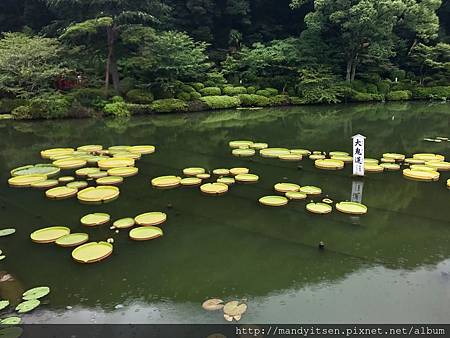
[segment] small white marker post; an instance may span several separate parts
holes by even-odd
[[[352,136],[353,148],[353,175],[356,176],[364,176],[364,151],[365,139],[366,137],[360,134],[359,134]]]

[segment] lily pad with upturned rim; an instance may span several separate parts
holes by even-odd
[[[431,167],[424,165],[419,165],[413,164],[415,165],[410,165],[410,169],[413,170],[420,170],[424,171],[435,172],[437,171],[436,168]]]
[[[291,154],[287,154],[279,155],[278,158],[283,161],[290,161],[294,162],[297,161],[301,161],[303,157],[303,156],[299,154],[295,154],[289,153]]]
[[[47,177],[51,177],[57,175],[60,171],[61,169],[51,164],[47,164],[43,164],[29,165],[20,167],[14,169],[10,171],[11,176],[34,175],[46,175]]]
[[[108,172],[100,170],[98,171],[89,173],[87,176],[88,178],[92,179],[96,179],[106,177],[108,176]]]
[[[385,170],[390,171],[396,171],[401,169],[400,165],[396,163],[382,163],[379,165],[385,169]]]
[[[17,305],[15,309],[18,313],[26,313],[31,311],[38,307],[40,305],[40,301],[37,299],[33,299],[31,300],[27,300]]]
[[[288,191],[290,192],[286,192],[285,195],[288,199],[293,200],[303,200],[307,198],[307,196],[306,194],[299,191]]]
[[[0,320],[0,325],[15,325],[20,324],[21,320],[21,318],[16,316],[12,316]]]
[[[318,169],[333,170],[338,170],[343,169],[345,164],[344,161],[333,159],[323,159],[319,160],[316,160],[315,163],[315,167],[320,168]]]
[[[77,262],[86,264],[95,263],[101,261],[105,259],[111,255],[113,251],[113,247],[111,243],[105,242],[90,242],[82,245],[76,248],[72,252],[72,258]]]
[[[275,191],[279,192],[284,193],[291,191],[300,191],[300,185],[292,183],[276,183],[274,187]]]
[[[117,157],[113,158],[108,158],[103,160],[99,160],[97,164],[99,168],[104,169],[108,169],[122,167],[131,167],[135,165],[135,160],[131,158],[122,158]]]
[[[322,154],[311,154],[310,156],[309,154],[309,159],[314,160],[314,161],[317,160],[321,160],[326,158],[326,156]]]
[[[59,182],[58,180],[53,180],[46,180],[33,183],[30,185],[32,188],[41,189],[47,189],[52,188],[58,186]]]
[[[9,306],[10,302],[7,300],[1,300],[0,303],[0,310],[2,310]]]
[[[0,237],[3,237],[11,235],[15,233],[16,231],[16,229],[14,228],[6,228],[4,229],[0,229]]]
[[[181,179],[180,184],[183,186],[196,186],[201,184],[202,183],[202,179],[198,177],[189,177]]]
[[[81,224],[85,225],[86,226],[97,226],[105,224],[109,222],[110,220],[110,215],[106,213],[92,213],[84,216],[80,219]]]
[[[88,167],[86,168],[82,168],[75,171],[75,174],[78,176],[85,177],[89,175],[90,174],[100,172],[100,168],[94,167]]]
[[[393,159],[397,161],[403,161],[405,159],[405,155],[397,153],[384,153],[382,158]]]
[[[44,158],[50,158],[56,156],[66,155],[70,155],[76,150],[72,148],[53,148],[51,149],[47,149],[40,152],[41,157]]]
[[[362,215],[367,213],[368,207],[360,203],[354,202],[341,202],[336,204],[336,209],[339,211],[343,213],[355,215]]]
[[[152,145],[135,145],[137,146],[132,146],[128,148],[128,151],[133,153],[137,153],[143,155],[155,153],[156,147]]]
[[[54,161],[53,164],[54,165],[62,169],[77,169],[86,166],[87,162],[86,160],[78,158],[72,157],[70,158],[62,159]]]
[[[53,227],[48,227],[40,229],[37,230],[31,233],[30,237],[33,242],[38,243],[52,243],[56,241],[57,239],[70,233],[70,229],[68,227],[60,226],[51,226]]]
[[[183,174],[187,176],[195,176],[199,174],[203,174],[207,171],[203,168],[199,167],[191,167],[183,169]]]
[[[46,196],[51,199],[58,199],[56,200],[70,198],[76,195],[78,191],[78,189],[74,188],[70,188],[66,186],[62,186],[60,187],[56,187],[45,191]]]
[[[256,153],[255,149],[250,149],[252,148],[246,149],[242,149],[238,148],[232,150],[232,155],[239,157],[250,157],[255,155]]]
[[[140,159],[141,158],[141,154],[139,153],[125,152],[121,152],[119,153],[113,154],[113,157],[116,158],[130,158],[136,160]]]
[[[72,176],[61,176],[63,177],[59,177],[58,180],[61,183],[67,183],[72,182],[76,179]]]
[[[103,149],[103,146],[101,145],[85,145],[77,147],[77,151],[94,152],[95,152],[99,151]]]
[[[229,190],[228,185],[221,183],[216,183],[218,182],[214,183],[210,183],[204,184],[200,186],[200,189],[203,193],[213,195],[218,195],[226,193]]]
[[[289,149],[285,148],[267,148],[260,150],[259,153],[262,157],[271,158],[277,158],[281,155],[286,155],[291,154],[291,151]]]
[[[95,182],[99,185],[119,185],[123,183],[124,179],[123,177],[117,176],[105,176],[107,177],[98,178]]]
[[[235,179],[232,177],[222,177],[218,178],[216,182],[219,183],[225,184],[227,185],[231,185],[235,183]]]
[[[249,147],[256,150],[260,150],[268,148],[270,146],[266,143],[260,142],[258,143],[254,143],[251,145]]]
[[[212,176],[208,173],[202,173],[204,174],[200,174],[196,175],[196,178],[199,178],[203,180],[209,179]]]
[[[286,197],[273,195],[274,196],[265,196],[260,198],[259,200],[260,204],[267,206],[276,207],[284,206],[284,205],[288,204],[288,200]]]
[[[25,300],[39,299],[42,298],[50,293],[50,288],[45,286],[40,286],[42,287],[37,287],[30,289],[23,293],[22,298]]]
[[[21,175],[19,176],[15,176],[8,179],[8,184],[13,187],[27,187],[31,186],[31,184],[47,180],[47,176],[45,175]]]
[[[306,193],[308,195],[320,195],[322,193],[322,189],[318,187],[312,186],[304,186],[300,188],[300,192]]]
[[[449,171],[450,169],[450,162],[440,161],[435,160],[433,161],[429,161],[425,162],[425,165],[429,167],[431,167],[437,170],[438,171]]]
[[[338,151],[331,151],[329,154],[330,157],[335,156],[349,156],[349,153],[348,152]]]
[[[232,148],[238,148],[244,146],[251,147],[254,143],[252,141],[246,140],[238,140],[236,141],[230,141],[229,143],[229,147]]]
[[[133,227],[135,224],[135,222],[134,218],[128,217],[129,218],[124,218],[114,221],[113,226],[114,228],[119,229],[125,229]]]
[[[234,176],[241,174],[245,174],[249,173],[250,170],[248,168],[242,167],[237,167],[235,168],[231,168],[230,170],[230,174]]]
[[[167,215],[163,212],[149,212],[138,215],[134,219],[135,223],[141,226],[151,226],[158,225],[164,223],[167,219]]]
[[[153,226],[143,226],[145,227],[140,227],[132,229],[129,233],[129,237],[133,240],[140,241],[144,241],[154,239],[163,236],[163,232],[161,228]]]
[[[225,176],[230,174],[230,170],[228,169],[223,168],[213,169],[213,174],[219,176]]]
[[[138,174],[138,168],[134,167],[119,167],[117,168],[112,168],[107,171],[107,174],[111,176],[128,177],[134,176],[134,175]]]
[[[312,152],[306,149],[291,149],[290,152],[291,154],[295,154],[305,156],[309,156],[311,153]]]
[[[445,161],[445,157],[443,155],[431,153],[415,153],[417,154],[413,154],[413,158],[418,159],[420,159],[426,161]]]
[[[329,204],[321,203],[310,203],[306,205],[306,209],[310,212],[317,214],[327,214],[332,212],[332,208]]]
[[[260,177],[254,174],[241,174],[235,176],[235,181],[239,182],[248,183],[254,183],[258,182],[259,178]]]
[[[380,165],[372,164],[369,163],[364,165],[364,171],[368,173],[379,173],[384,171],[384,167]]]
[[[66,235],[59,238],[54,242],[59,246],[64,247],[73,247],[78,246],[85,243],[89,240],[89,235],[85,233],[73,233]]]
[[[151,181],[152,186],[160,188],[171,188],[176,187],[180,185],[181,177],[175,176],[161,176],[153,179]]]
[[[332,161],[333,160],[337,160],[342,161],[345,163],[351,163],[353,161],[353,157],[352,156],[338,155],[335,155],[331,156]]]
[[[88,186],[88,182],[84,181],[75,181],[71,182],[70,181],[67,185],[66,183],[66,187],[71,188],[77,189],[78,190],[86,188]]]
[[[104,185],[106,186],[90,187],[82,190],[77,193],[77,197],[79,201],[83,202],[94,203],[102,203],[110,201],[115,199],[119,196],[120,192],[119,188],[115,187],[116,186]]]
[[[410,179],[420,181],[426,181],[430,182],[431,181],[435,181],[439,180],[440,174],[436,171],[428,171],[418,170],[404,169],[403,172],[403,176]]]

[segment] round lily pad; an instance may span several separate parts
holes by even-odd
[[[202,303],[202,308],[209,311],[214,311],[222,309],[224,308],[223,300],[219,299],[209,299]]]
[[[231,177],[222,177],[218,178],[216,182],[219,183],[225,184],[227,185],[231,185],[235,183],[235,179]]]
[[[31,311],[38,307],[40,305],[40,301],[37,299],[30,299],[32,300],[27,300],[17,305],[15,309],[18,313],[26,313]]]
[[[292,191],[299,191],[300,189],[300,185],[292,183],[276,183],[274,187],[275,191],[279,192],[284,193]]]
[[[306,149],[291,149],[290,152],[291,154],[295,154],[305,156],[309,156],[311,153],[312,152]]]
[[[108,175],[113,176],[126,177],[130,177],[138,174],[138,168],[134,167],[120,167],[118,168],[114,168],[110,169],[107,171]]]
[[[381,162],[384,163],[394,163],[396,162],[395,159],[387,158],[381,158]],[[372,164],[378,164],[378,160],[377,159],[375,163],[371,163]],[[365,161],[364,159],[365,163],[369,163],[369,162],[366,161],[366,158]]]
[[[269,206],[277,207],[286,205],[287,203],[288,205],[288,200],[286,197],[280,196],[265,196],[261,198],[260,197],[259,201],[262,205]]]
[[[236,167],[238,168],[234,168],[230,169],[230,174],[232,174],[234,176],[241,174],[245,174],[249,173],[250,170],[248,168],[240,167]]]
[[[99,170],[99,171],[89,173],[88,175],[87,173],[87,177],[92,179],[96,179],[106,177],[108,176],[108,172]]]
[[[89,242],[75,248],[72,252],[72,258],[76,261],[80,263],[85,263],[85,264],[98,262],[105,259],[111,255],[113,251],[113,247],[111,243],[105,242]]]
[[[106,213],[92,213],[84,216],[80,219],[81,224],[85,225],[86,226],[96,226],[105,224],[109,222],[110,220],[110,215]]]
[[[349,156],[349,153],[348,152],[338,151],[331,151],[329,154],[330,157],[335,156]]]
[[[202,173],[204,174],[197,174],[196,177],[197,178],[204,180],[204,179],[208,179],[212,176],[211,175],[207,173]]]
[[[147,213],[141,214],[137,216],[136,216],[134,220],[136,224],[143,226],[148,226],[157,225],[165,222],[167,218],[166,214],[162,212],[149,212]]]
[[[161,188],[168,188],[175,187],[179,186],[181,179],[181,177],[175,176],[161,176],[153,179],[152,178],[151,184],[156,187]]]
[[[370,164],[364,164],[364,171],[368,173],[379,173],[384,171],[384,167],[380,165],[374,164]]]
[[[318,160],[325,159],[326,157],[325,155],[319,154],[311,154],[310,156],[309,154],[309,159],[314,160]]]
[[[241,174],[235,176],[235,181],[239,182],[248,183],[254,183],[258,182],[259,178],[260,177],[254,174]]]
[[[449,171],[450,169],[450,162],[440,161],[435,160],[433,161],[429,161],[425,162],[425,165],[429,167],[431,167],[437,170],[438,171]]]
[[[153,226],[143,226],[145,227],[140,227],[130,230],[129,235],[130,238],[137,241],[142,241],[149,240],[160,237],[164,234],[161,228]]]
[[[51,243],[56,241],[57,239],[70,233],[70,229],[66,227],[62,226],[52,226],[54,227],[49,227],[37,230],[32,233],[31,233],[30,237],[33,242],[38,243]]]
[[[37,287],[30,289],[23,293],[22,298],[25,300],[39,299],[49,294],[50,292],[50,288],[45,286],[41,286],[43,287]]]
[[[33,183],[30,185],[32,188],[41,189],[47,189],[52,188],[58,186],[59,183],[58,180],[43,180],[45,181],[41,181]]]
[[[395,163],[381,163],[380,166],[384,168],[386,170],[391,171],[395,171],[400,170],[400,165]]]
[[[253,143],[252,145],[248,146],[253,149],[258,150],[265,149],[269,147],[270,146],[266,143],[258,142],[260,143]]]
[[[99,151],[103,149],[103,146],[101,145],[85,145],[77,147],[77,151],[91,152],[95,152]]]
[[[260,152],[259,152],[262,157],[271,158],[278,158],[280,157],[278,156],[291,154],[291,152],[289,149],[283,148],[267,148],[260,150]]]
[[[443,155],[430,153],[418,153],[413,155],[413,158],[418,159],[420,159],[426,161],[444,161],[445,159],[445,157]]]
[[[122,145],[118,145],[116,146],[112,146],[108,148],[109,153],[119,152],[128,151],[131,147],[132,146]]]
[[[132,227],[135,225],[135,221],[133,218],[129,217],[130,218],[124,218],[114,221],[113,226],[115,228],[120,229],[124,229]]]
[[[75,150],[72,148],[52,148],[54,149],[49,149],[41,151],[41,154],[40,152],[42,158],[47,158],[49,159],[56,156],[71,155]]]
[[[218,169],[214,169],[213,172],[214,175],[223,176],[229,175],[230,174],[230,170],[228,169],[220,168]]]
[[[77,246],[83,244],[87,242],[89,238],[89,235],[85,233],[73,233],[66,235],[59,238],[54,242],[59,246],[64,247],[72,247]]]
[[[108,177],[98,178],[95,182],[99,185],[119,185],[123,183],[124,178],[119,176],[106,176]]]
[[[424,165],[419,165],[413,164],[415,165],[410,165],[410,169],[413,170],[417,170],[428,171],[435,172],[437,171],[436,168],[431,167]]]
[[[355,215],[362,215],[367,213],[367,207],[364,205],[360,203],[354,202],[341,202],[336,204],[336,209],[341,212],[344,213]]]
[[[110,186],[104,185],[106,186],[90,187],[82,190],[77,193],[77,197],[79,201],[83,202],[92,203],[101,203],[110,201],[115,199],[119,196],[120,192],[119,188],[114,186]]]
[[[200,186],[200,190],[204,193],[214,195],[218,195],[226,193],[228,190],[228,185],[221,183],[208,183]]]
[[[344,161],[333,159],[322,159],[320,160],[316,160],[315,163],[315,167],[320,168],[318,169],[333,170],[339,170],[344,168]]]
[[[353,161],[353,157],[352,156],[340,155],[334,155],[330,157],[332,158],[330,159],[335,160],[343,161],[345,163],[351,163]]]
[[[131,158],[122,158],[116,157],[118,158],[109,158],[102,160],[100,160],[97,164],[99,168],[104,169],[108,169],[122,167],[127,167],[134,166],[135,162],[135,160]]]
[[[86,188],[88,186],[88,182],[84,181],[74,181],[67,184],[66,183],[66,187],[71,188],[77,189],[78,190]]]
[[[226,303],[224,307],[223,308],[224,313],[228,315],[233,317],[236,316],[241,315],[246,312],[247,308],[247,305],[243,303],[240,304],[238,301],[232,301],[227,303]]]
[[[300,188],[300,192],[306,193],[308,195],[320,195],[322,193],[322,189],[318,187],[312,186],[304,186]]]
[[[0,303],[0,310],[2,310],[9,306],[10,302],[7,300],[1,300]]]
[[[189,167],[191,168],[187,168],[183,169],[183,174],[187,176],[195,176],[199,174],[203,174],[207,171],[203,168],[197,167]]]
[[[290,192],[286,192],[285,195],[288,199],[293,200],[303,200],[307,198],[307,196],[306,194],[299,191],[288,191]]]
[[[47,176],[45,175],[21,175],[19,176],[15,176],[8,179],[8,182],[10,186],[15,187],[27,187],[31,186],[31,184],[47,180]]]
[[[439,180],[440,174],[436,171],[428,171],[418,170],[404,169],[403,172],[403,176],[410,179],[421,181],[435,181]]]
[[[232,148],[249,147],[250,147],[254,144],[253,143],[252,141],[244,140],[238,140],[236,141],[230,141],[229,143],[229,147]]]
[[[119,152],[121,153],[117,153],[113,154],[113,157],[120,158],[130,158],[136,160],[140,159],[141,158],[141,154],[140,153],[124,152]]]
[[[46,175],[47,177],[51,177],[58,174],[59,173],[61,169],[51,164],[37,164],[35,165],[29,165],[17,168],[11,170],[11,176],[33,175]]]
[[[256,151],[253,149],[244,149],[238,148],[232,150],[232,155],[239,157],[250,157],[255,155]]]
[[[82,168],[75,171],[75,174],[78,176],[85,177],[89,175],[89,174],[96,173],[100,171],[100,168],[94,167],[85,167],[87,168]]]
[[[63,187],[56,187],[45,191],[46,196],[51,199],[63,199],[72,197],[76,195],[78,191],[78,189],[65,186],[61,186]]]
[[[411,158],[407,158],[403,161],[406,163],[411,164],[424,164],[425,162],[425,160],[423,159]]]
[[[135,146],[132,146],[128,148],[128,150],[129,152],[141,154],[141,155],[150,154],[154,153],[156,149],[155,146],[151,145],[139,145]]]
[[[0,320],[0,325],[15,325],[20,324],[21,320],[21,318],[20,317],[12,316]],[[1,334],[0,336],[1,338]]]
[[[303,156],[298,154],[294,154],[290,153],[291,154],[285,154],[281,155],[280,154],[278,158],[283,161],[291,161],[293,162],[302,160]]]
[[[181,185],[184,186],[194,186],[199,185],[202,183],[202,179],[197,177],[190,177],[186,178],[183,178],[180,182]]]
[[[74,157],[63,159],[62,159],[54,161],[53,164],[54,165],[62,169],[77,169],[86,166],[87,162],[86,160]]]
[[[0,229],[0,237],[3,237],[11,235],[15,233],[16,231],[16,229],[12,228],[6,228],[4,229]]]
[[[306,209],[311,212],[313,213],[320,214],[326,214],[331,212],[332,211],[332,207],[328,204],[322,203],[310,203],[306,205]]]
[[[76,179],[72,176],[61,176],[63,177],[59,177],[58,180],[61,183],[67,183],[72,182]]]
[[[403,161],[405,159],[405,155],[396,153],[384,153],[382,158],[393,159],[397,161]]]

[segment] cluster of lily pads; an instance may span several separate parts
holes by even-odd
[[[106,149],[101,145],[85,145],[77,148],[54,148],[41,151],[40,155],[44,159],[52,161],[52,163],[42,163],[24,166],[11,170],[11,177],[8,181],[10,186],[23,188],[28,187],[39,189],[45,189],[45,194],[48,198],[56,200],[70,198],[76,196],[80,202],[97,204],[111,201],[119,197],[120,191],[117,186],[124,182],[124,178],[136,175],[139,169],[135,165],[142,155],[155,153],[155,147],[151,145],[125,146],[112,146]],[[58,177],[62,171],[74,171],[73,174]]]
[[[16,306],[15,311],[19,314],[27,313],[33,310],[38,307],[41,303],[40,299],[46,296],[50,293],[50,288],[45,286],[41,286],[30,289],[22,294],[22,299],[23,301]],[[20,324],[21,318],[17,316],[11,316],[0,319],[0,325],[15,325]],[[10,305],[10,300],[0,300],[0,311],[7,309]]]
[[[407,158],[404,154],[392,153],[384,153],[380,160],[372,158],[364,158],[364,168],[366,173],[380,173],[386,171],[396,171],[401,170],[403,165],[403,177],[421,181],[437,181],[440,177],[440,171],[450,171],[450,162],[446,162],[443,155],[431,153],[417,153]],[[272,148],[266,143],[257,143],[247,140],[229,141],[230,147],[234,156],[248,157],[256,155],[256,150],[259,150],[259,156],[267,158],[274,158],[286,161],[301,161],[304,157],[314,161],[315,168],[327,170],[339,170],[344,169],[345,165],[353,162],[353,158],[349,153],[341,151],[332,151],[328,153],[320,151],[311,151],[307,149]],[[450,187],[450,180],[447,180],[447,186]],[[449,138],[439,138],[442,140]]]
[[[183,169],[183,175],[186,177],[174,176],[162,176],[154,178],[150,181],[153,187],[162,189],[175,188],[181,186],[185,186],[189,187],[200,186],[200,191],[206,194],[213,195],[220,195],[225,193],[229,190],[229,186],[237,182],[242,183],[257,183],[260,176],[250,173],[250,169],[242,167],[238,167],[229,169],[225,168],[219,168],[212,170],[212,174],[204,168],[196,167],[190,167]]]
[[[88,242],[90,236],[86,233],[72,233],[68,227],[60,226],[54,226],[35,230],[30,236],[31,240],[36,243],[54,243],[60,247],[73,248],[72,253],[72,257],[76,262],[83,263],[94,263],[105,259],[111,255],[113,251],[113,244],[114,240],[111,238],[106,241],[94,242]],[[129,236],[132,240],[143,241],[153,239],[163,235],[162,229],[155,226],[164,223],[167,219],[167,215],[162,212],[148,212],[139,215],[134,218],[129,217],[116,220],[110,228],[118,233],[120,229],[127,229],[132,228],[129,232]],[[92,213],[84,216],[80,219],[81,224],[88,227],[93,227],[108,224],[111,219],[110,215],[105,213]],[[140,226],[134,228],[135,225]]]
[[[431,138],[430,137],[424,138],[423,141],[439,143],[447,141],[448,142],[450,142],[450,139],[448,137],[444,137],[439,136]]]
[[[247,304],[243,301],[239,301],[235,300],[225,303],[220,299],[210,299],[203,302],[202,306],[204,310],[210,311],[214,311],[223,310],[224,319],[231,322],[232,320],[239,321],[242,317],[242,316],[247,310]]]

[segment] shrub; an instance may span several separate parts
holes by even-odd
[[[5,98],[0,100],[0,114],[9,113],[10,113],[16,108],[20,106],[22,106],[26,104],[26,101],[22,99],[15,99],[9,98]]]
[[[238,96],[241,102],[242,107],[243,106],[250,107],[254,107],[254,106],[258,107],[262,107],[269,106],[271,103],[270,99],[264,96],[253,94],[240,94]]]
[[[196,92],[196,90],[193,86],[185,84],[182,84],[179,89],[180,89],[180,91],[188,93]]]
[[[200,92],[202,96],[220,96],[221,94],[221,89],[218,87],[206,87],[202,89],[201,88]]]
[[[12,114],[15,119],[33,119],[30,106],[26,105],[23,106],[20,106],[16,108],[12,111]]]
[[[251,87],[247,87],[247,93],[250,94],[256,94],[257,88],[253,86],[249,86]]]
[[[129,91],[126,95],[127,100],[132,103],[141,104],[148,104],[154,101],[154,97],[152,93],[141,89],[134,89]]]
[[[96,88],[80,88],[70,92],[69,95],[76,99],[81,105],[88,107],[98,107],[100,103],[104,101],[109,97],[114,95],[114,91],[109,91],[106,94],[104,89]]]
[[[378,87],[374,84],[369,83],[369,84],[366,85],[366,92],[372,94],[378,94]]]
[[[355,90],[351,90],[349,98],[351,101],[360,102],[380,101],[384,100],[383,99],[383,96],[378,94],[365,93],[359,92]]]
[[[190,99],[193,100],[197,100],[201,98],[202,97],[200,93],[196,92],[192,92],[190,95]]]
[[[304,100],[302,98],[298,97],[290,97],[290,103],[293,105],[301,105],[305,104]]]
[[[42,118],[47,119],[61,118],[69,116],[69,112],[71,109],[72,104],[74,100],[73,98],[68,96],[64,96],[58,93],[51,93],[43,95],[34,98],[30,100],[28,105],[30,108],[32,118],[38,119]]]
[[[105,104],[103,110],[106,114],[111,115],[115,117],[127,117],[131,115],[131,113],[128,108],[128,106],[121,97],[117,96],[113,97],[112,102],[110,103]]]
[[[193,83],[191,84],[193,88],[197,91],[199,91],[203,89],[204,87],[205,89],[205,85],[201,83]]]
[[[245,94],[247,93],[247,89],[245,87],[241,86],[237,87],[224,87],[223,92],[224,95],[232,96],[236,96],[240,94]]]
[[[128,111],[133,115],[138,115],[151,113],[153,112],[150,104],[140,104],[128,103],[127,106]]]
[[[258,95],[263,96],[269,98],[267,97],[271,97],[271,95],[270,91],[265,90],[265,89],[261,90],[256,91],[256,95]]]
[[[450,86],[436,86],[434,87],[417,87],[413,92],[413,97],[417,99],[432,99],[443,100],[450,99]]]
[[[391,86],[391,82],[387,80],[384,80],[377,83],[378,93],[385,95],[389,92]]]
[[[351,88],[356,91],[362,93],[367,93],[367,89],[366,85],[363,81],[359,80],[353,80],[351,83]]]
[[[156,112],[160,113],[184,112],[188,110],[188,106],[187,103],[181,100],[177,99],[160,99],[162,100],[157,100],[152,103],[151,105],[151,109]]]
[[[397,91],[392,91],[387,94],[386,97],[387,100],[394,101],[408,100],[412,98],[412,94],[411,91],[407,90],[399,90]]]
[[[239,98],[240,97],[232,96],[206,96],[208,97],[203,97],[199,100],[207,104],[210,109],[217,109],[234,108],[239,106],[241,102]]]
[[[270,104],[273,106],[285,106],[290,104],[290,101],[289,96],[285,95],[277,95],[275,96],[270,98]]]
[[[184,101],[190,101],[191,99],[191,94],[190,94],[186,92],[181,92],[176,95],[177,100],[178,99]]]

